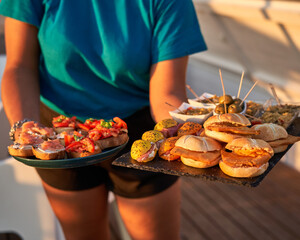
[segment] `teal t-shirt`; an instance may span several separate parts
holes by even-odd
[[[76,116],[83,120],[90,117],[109,119],[117,116],[124,118],[132,114],[143,107],[149,105],[149,71],[152,64],[160,61],[172,59],[192,54],[207,49],[200,30],[192,0],[47,0],[2,0],[0,4],[0,14],[34,25],[38,28],[38,37],[41,49],[40,66],[40,76],[41,100],[48,106],[61,114]]]

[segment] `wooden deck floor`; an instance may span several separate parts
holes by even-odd
[[[203,181],[201,179],[182,177],[182,197],[183,195],[181,214],[182,212],[181,240],[216,240],[253,240],[257,239],[262,240],[296,240],[300,239],[300,173],[281,163],[279,163],[267,176],[259,186],[254,188]],[[112,224],[113,239],[122,239]]]

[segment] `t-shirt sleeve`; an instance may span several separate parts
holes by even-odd
[[[16,19],[17,20],[31,24],[39,28],[42,18],[44,12],[43,1],[41,0],[1,0],[0,3],[0,15]]]
[[[181,57],[205,50],[207,49],[199,24],[192,0],[158,0],[155,5],[153,34],[152,45],[152,63],[157,63],[157,62],[171,59]]]

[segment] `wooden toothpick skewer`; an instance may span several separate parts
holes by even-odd
[[[224,102],[224,112],[227,113],[227,107],[225,103],[225,94],[226,96],[224,84],[222,76],[221,69],[219,69],[219,72],[222,85],[223,92]]]
[[[269,83],[271,84],[269,84],[274,97],[275,97],[276,100],[279,106],[281,106],[282,105],[280,101],[280,100],[277,95],[274,87],[273,84]]]
[[[203,95],[202,97],[211,103],[215,105],[217,105],[217,104],[208,98]]]
[[[219,69],[219,72],[222,85],[223,92],[223,96],[225,96],[225,91],[224,84],[222,76],[221,69]]]
[[[186,114],[178,108],[171,104],[167,102],[164,103],[178,110],[181,114]]]
[[[242,84],[244,75],[244,71],[243,70],[241,78],[238,92],[237,97],[238,98],[239,98]]]
[[[257,80],[248,92],[240,104],[241,107],[243,104],[243,103],[251,92],[255,86],[258,82]]]
[[[186,86],[197,99],[199,99],[199,97],[191,87],[187,84],[186,85]]]
[[[248,114],[243,114],[247,117],[252,118],[252,119],[261,121],[261,119]]]

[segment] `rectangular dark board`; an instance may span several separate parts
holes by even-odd
[[[179,176],[195,177],[204,180],[216,181],[226,183],[242,185],[243,186],[254,187],[258,186],[261,182],[266,176],[280,160],[290,148],[292,146],[291,144],[285,152],[275,154],[269,161],[269,166],[267,170],[261,175],[257,177],[251,178],[237,178],[231,177],[223,173],[219,167],[217,166],[205,169],[201,169],[190,167],[185,165],[179,161],[171,161],[171,162],[160,159],[157,155],[154,160],[146,163],[140,163],[130,158],[130,153],[126,153],[115,160],[112,164],[118,166],[138,169],[148,171],[157,172],[161,172],[161,173]],[[298,117],[289,127],[287,130],[289,134],[296,136],[300,136],[300,118]]]

